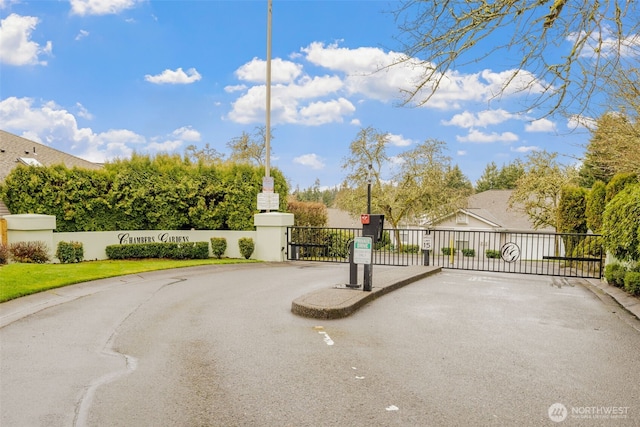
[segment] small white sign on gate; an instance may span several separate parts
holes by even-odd
[[[422,250],[432,250],[433,248],[433,237],[432,235],[427,233],[428,232],[424,232],[422,238]]]

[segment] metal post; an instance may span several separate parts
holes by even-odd
[[[359,287],[357,280],[358,265],[354,262],[354,244],[355,246],[354,240],[351,240],[349,244],[349,282],[348,287],[355,288]]]
[[[372,291],[372,278],[373,264],[364,264],[363,291]],[[370,163],[368,166],[368,180],[367,203],[367,214],[371,214],[371,197],[372,175],[372,166]],[[373,246],[372,250],[374,250],[376,240],[374,236],[369,236],[373,238],[372,239]]]
[[[266,77],[266,123],[265,146],[265,177],[270,178],[270,142],[271,134],[270,136],[271,106],[271,36],[272,18],[272,0],[268,0],[267,32]],[[268,208],[265,212],[271,212]]]
[[[372,176],[372,166],[370,163],[368,166],[368,182],[367,203],[367,214],[371,214],[371,196]]]

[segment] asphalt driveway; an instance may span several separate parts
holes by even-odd
[[[640,425],[640,322],[611,300],[597,295],[576,279],[456,271],[448,270],[418,281],[375,300],[348,318],[318,321],[291,314],[291,303],[298,296],[348,280],[348,266],[316,263],[289,263],[217,267],[213,266],[138,275],[74,286],[0,305],[0,426],[295,426],[538,425],[635,426]]]

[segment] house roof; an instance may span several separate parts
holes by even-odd
[[[52,148],[34,141],[0,130],[0,181],[1,183],[18,164],[51,166],[61,164],[70,168],[77,167],[88,169],[99,169],[103,165],[88,161]],[[9,214],[8,209],[0,199],[0,216]]]
[[[461,209],[466,213],[475,217],[493,228],[499,228],[507,230],[520,231],[530,231],[534,229],[533,225],[528,216],[521,211],[515,208],[509,208],[509,200],[514,190],[489,190],[470,196],[467,201],[467,208]],[[453,213],[437,221],[437,223],[455,214]],[[540,231],[554,231],[548,227]]]
[[[333,208],[328,208],[327,210],[328,218],[327,222],[327,226],[333,228],[357,228],[361,227],[360,219],[352,215],[345,211],[339,209]]]

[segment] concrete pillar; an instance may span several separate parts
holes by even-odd
[[[254,224],[256,227],[256,235],[255,250],[252,258],[267,261],[272,261],[279,262],[286,261],[285,251],[287,242],[286,237],[286,228],[294,225],[294,215],[290,213],[269,212],[271,213],[262,213],[254,215]]]
[[[53,259],[56,249],[53,245],[53,232],[56,227],[56,217],[51,215],[33,214],[19,214],[15,215],[4,215],[7,226],[7,243],[9,244],[20,242],[41,241],[45,243],[49,250],[49,256]]]

